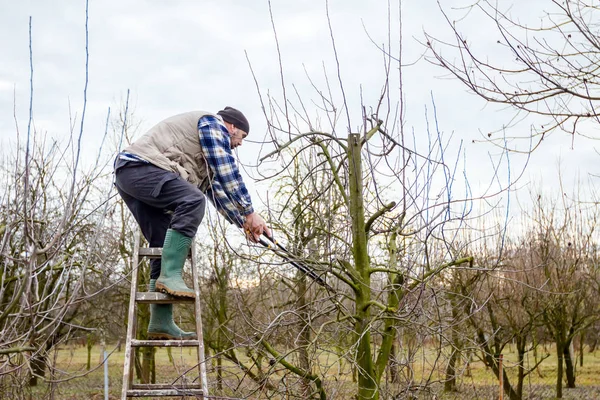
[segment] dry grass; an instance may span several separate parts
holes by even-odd
[[[57,370],[53,379],[60,380],[84,374],[84,376],[55,384],[43,384],[31,390],[28,398],[37,399],[53,398],[57,400],[88,399],[104,399],[104,374],[103,367],[99,367],[100,349],[95,347],[92,354],[92,368],[97,368],[86,374],[87,352],[86,348],[62,349],[57,353]],[[412,392],[417,398],[424,399],[436,398],[445,400],[466,399],[498,399],[498,384],[493,374],[479,361],[471,362],[469,375],[464,368],[458,383],[458,393],[441,393],[443,374],[443,364],[430,375],[430,355],[425,354],[420,359],[425,361],[412,364],[413,382],[424,383],[425,378],[431,376],[433,391]],[[185,348],[171,350],[172,362],[169,358],[167,349],[157,349],[156,357],[157,369],[157,382],[172,383],[185,372],[191,369],[188,382],[197,379],[197,369],[194,368],[196,357],[195,349]],[[584,367],[577,367],[577,389],[564,389],[564,399],[600,399],[600,351],[593,353],[584,353]],[[556,360],[552,346],[548,346],[551,355],[540,365],[539,369],[528,376],[525,383],[526,399],[552,399],[555,394]],[[339,370],[334,358],[323,355],[320,359],[321,365],[327,365],[326,374],[330,379],[335,381],[337,395],[331,398],[345,399],[350,397],[354,387],[347,366]],[[259,393],[250,394],[248,381],[241,381],[243,374],[233,366],[226,363],[224,375],[226,386],[221,395],[234,396],[238,393],[244,393],[250,398],[265,398]],[[108,362],[110,399],[120,398],[124,352],[114,352],[110,356]],[[509,377],[515,379],[515,354],[507,352],[505,356]],[[275,380],[286,380],[286,375],[278,364],[273,368]],[[403,388],[400,384],[396,389],[389,384],[386,388],[386,393],[401,393]],[[215,374],[211,367],[209,378],[209,383],[214,392]],[[407,377],[407,366],[400,370],[402,376]],[[397,398],[408,398],[403,395]],[[533,362],[533,358],[525,361]]]

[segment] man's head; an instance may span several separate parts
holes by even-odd
[[[249,123],[245,116],[237,109],[228,106],[217,113],[223,120],[230,134],[231,140],[231,149],[241,145],[243,140],[249,133]]]

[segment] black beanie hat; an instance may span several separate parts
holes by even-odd
[[[230,123],[247,133],[249,133],[249,123],[245,116],[238,110],[234,108],[228,106],[221,110],[217,114],[221,116],[224,121]]]

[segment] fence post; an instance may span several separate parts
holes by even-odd
[[[108,358],[106,349],[103,353],[104,363],[104,384],[105,400],[109,400],[109,385],[108,364]]]
[[[499,354],[498,357],[499,380],[499,400],[503,400],[503,392],[504,394],[503,385],[503,354]]]

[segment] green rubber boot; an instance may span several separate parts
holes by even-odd
[[[148,339],[155,340],[160,339],[175,340],[177,339],[190,340],[198,338],[194,332],[185,332],[178,327],[173,320],[173,304],[150,304],[150,320],[148,328]],[[152,279],[150,279],[149,292],[154,292],[156,280]]]
[[[174,296],[195,298],[194,291],[186,286],[182,278],[182,273],[183,267],[191,246],[192,238],[187,237],[172,229],[168,229],[166,235],[163,247],[161,261],[161,271],[156,283],[156,289]]]

